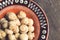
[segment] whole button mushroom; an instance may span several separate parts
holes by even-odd
[[[15,36],[17,39],[19,37],[20,33],[16,33]]]
[[[4,23],[2,25],[3,28],[7,28],[8,26],[8,22]]]
[[[15,36],[13,35],[8,35],[9,39],[10,40],[16,40]]]
[[[6,15],[9,21],[10,20],[16,20],[17,18],[16,14],[12,12],[8,12]]]
[[[20,32],[23,33],[27,33],[28,31],[28,26],[25,25],[21,25],[20,28]]]
[[[6,33],[2,30],[0,30],[0,38],[2,38],[6,37]]]
[[[14,21],[10,21],[9,24],[9,28],[11,26],[15,26],[16,25],[17,26],[15,22]]]
[[[14,25],[15,26],[11,26],[8,28],[14,32],[14,33],[18,33],[19,31],[19,30],[18,26]]]
[[[3,18],[1,19],[0,20],[1,25],[2,24],[7,22],[8,21],[4,18]]]
[[[20,37],[21,40],[28,40],[28,35],[26,34],[21,34]]]
[[[34,23],[32,19],[28,19],[28,25],[33,25]]]
[[[27,17],[21,20],[21,24],[23,24],[27,25],[28,23],[28,18]]]
[[[10,20],[9,25],[15,26],[13,25],[20,26],[21,25],[20,21],[17,19],[18,20],[11,21]]]
[[[28,32],[28,39],[31,40],[35,37],[34,33]]]
[[[5,29],[5,32],[10,35],[13,34],[13,31],[8,29]]]
[[[17,26],[18,26],[22,25],[21,24],[19,20],[19,19],[15,20],[14,21]]]
[[[3,17],[0,21],[0,25],[1,24],[3,28],[7,28],[8,26],[8,21],[4,18]]]
[[[22,19],[26,17],[26,13],[22,11],[20,11],[18,15],[17,15],[19,19]]]
[[[34,30],[34,26],[29,26],[28,28],[29,32],[33,32]]]

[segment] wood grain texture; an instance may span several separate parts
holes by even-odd
[[[36,2],[43,8],[46,13],[47,16],[49,21],[49,36],[48,40],[60,40],[60,0],[33,0]]]

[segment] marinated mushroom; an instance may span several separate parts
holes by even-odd
[[[19,37],[20,33],[16,33],[15,36],[17,39]]]
[[[6,33],[2,30],[0,30],[0,38],[2,38],[6,37]]]
[[[34,30],[34,26],[29,26],[28,28],[29,32],[33,32]]]
[[[17,15],[19,19],[22,19],[26,17],[26,13],[22,11],[20,11],[18,15]]]
[[[3,28],[7,28],[8,26],[8,22],[4,23],[2,25]]]
[[[13,31],[8,29],[5,29],[6,34],[10,34],[9,35],[13,34]]]
[[[9,28],[11,26],[15,26],[17,24],[13,21],[9,21]]]
[[[4,18],[3,18],[1,19],[0,20],[1,25],[2,24],[7,22],[8,21]]]
[[[28,25],[33,25],[34,23],[32,19],[28,19]]]
[[[1,24],[3,28],[7,28],[8,26],[8,21],[4,18],[3,17],[0,21],[0,25]]]
[[[8,12],[6,15],[9,21],[10,20],[16,20],[17,18],[16,14],[12,12]]]
[[[15,24],[18,26],[20,26],[21,25],[20,20],[16,19],[18,20],[14,20]]]
[[[11,26],[8,28],[14,32],[14,33],[18,33],[19,31],[19,30],[18,26],[14,25],[15,26]]]
[[[9,25],[15,26],[13,25],[20,26],[21,25],[20,21],[17,19],[18,20],[11,21],[10,20]]]
[[[10,40],[16,40],[15,36],[13,35],[8,35],[9,39]]]
[[[26,34],[21,34],[20,37],[21,40],[28,40],[28,35]]]
[[[34,33],[28,32],[28,39],[31,40],[35,37]]]
[[[27,33],[28,31],[28,26],[25,25],[21,25],[20,28],[20,32],[23,33]]]
[[[28,23],[28,18],[27,17],[21,20],[21,24],[23,24],[27,25]]]

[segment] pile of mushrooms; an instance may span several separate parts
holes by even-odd
[[[34,32],[34,25],[33,27],[34,22],[33,19],[27,17],[25,12],[23,11],[21,11],[17,14],[16,14],[13,12],[8,12],[5,16],[5,17],[0,19],[0,39],[3,40],[3,39],[6,40],[5,38],[8,37],[8,40],[31,40],[35,37]]]

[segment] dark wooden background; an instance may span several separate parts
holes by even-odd
[[[33,0],[36,2],[43,8],[46,13],[47,16],[49,21],[49,39],[47,40],[60,40],[60,0]]]

